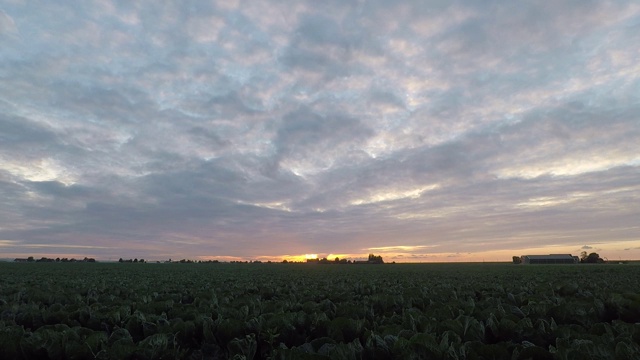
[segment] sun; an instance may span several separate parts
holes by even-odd
[[[309,260],[310,259],[316,259],[318,258],[317,254],[305,254],[305,259]]]

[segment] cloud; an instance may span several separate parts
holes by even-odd
[[[593,247],[586,245],[585,245],[581,247],[581,249],[586,250],[594,249],[593,248]]]
[[[574,249],[588,242],[602,244],[602,252],[637,246],[611,244],[637,241],[639,155],[636,148],[640,142],[637,51],[628,45],[640,42],[639,6],[630,1],[601,3],[568,1],[550,5],[495,2],[481,6],[469,1],[439,2],[373,0],[351,2],[241,3],[230,1],[185,5],[174,1],[166,4],[64,1],[38,5],[10,1],[0,11],[0,39],[3,49],[0,76],[0,196],[7,205],[0,209],[0,238],[13,240],[11,252],[27,252],[29,244],[47,245],[46,251],[84,250],[118,258],[123,247],[138,257],[184,257],[207,254],[237,258],[312,253],[355,254],[369,248],[408,258],[469,258],[490,250],[519,252],[533,242],[544,246]]]
[[[13,18],[0,8],[0,36],[10,36],[18,33],[18,29]]]
[[[279,127],[273,141],[276,148],[276,160],[280,165],[284,162],[289,163],[290,170],[299,175],[316,172],[320,169],[332,167],[340,158],[345,153],[358,148],[358,145],[374,133],[364,124],[358,120],[331,113],[327,114],[319,114],[309,109],[300,109],[283,116],[282,123]]]

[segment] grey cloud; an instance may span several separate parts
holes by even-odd
[[[569,1],[571,2],[560,2],[547,6],[538,6],[532,3],[528,4],[503,2],[495,2],[488,7],[492,10],[486,12],[486,4],[481,5],[468,2],[461,7],[474,11],[474,15],[470,17],[456,28],[451,28],[446,32],[442,34],[441,42],[450,42],[457,51],[472,52],[476,54],[480,54],[487,51],[500,53],[505,52],[515,53],[525,51],[531,55],[541,51],[546,52],[555,48],[564,48],[581,35],[589,35],[606,25],[601,23],[600,15],[604,13],[622,14],[625,10],[625,3],[617,4],[605,9],[601,3],[593,2]]]
[[[630,241],[637,239],[638,195],[637,145],[640,141],[635,51],[627,46],[637,42],[639,21],[631,3],[560,2],[549,5],[496,1],[480,5],[469,1],[373,1],[245,4],[232,10],[227,3],[158,4],[121,2],[63,2],[35,7],[11,2],[0,9],[0,41],[4,45],[0,70],[0,147],[7,158],[0,159],[0,193],[10,209],[0,208],[0,238],[21,239],[22,243],[93,244],[117,248],[103,253],[113,256],[131,240],[135,252],[161,255],[188,248],[184,242],[196,243],[203,253],[258,256],[286,251],[349,253],[373,246],[434,245],[432,254],[405,254],[405,258],[437,258],[438,252],[467,254],[497,248],[523,249],[531,244],[581,246],[586,243],[607,243],[602,238]],[[24,41],[6,35],[8,16]]]
[[[16,116],[6,114],[0,114],[0,128],[2,128],[0,135],[0,143],[5,151],[11,151],[18,145],[26,145],[44,147],[53,142],[57,142],[57,137],[52,129],[47,128],[45,125],[36,123],[27,118]]]
[[[21,226],[25,222],[23,211],[22,211],[25,205],[25,191],[24,187],[17,183],[9,180],[10,177],[4,171],[0,170],[0,198],[2,198],[3,205],[0,209],[0,218],[3,219],[3,228],[8,229]]]
[[[67,186],[60,182],[56,181],[42,181],[38,182],[29,182],[28,186],[39,193],[44,195],[53,196],[57,198],[82,198],[89,197],[95,189],[91,189],[82,185],[71,185]]]
[[[206,194],[211,194],[215,197],[223,196],[233,190],[235,186],[242,185],[246,180],[239,174],[217,165],[215,160],[211,162],[205,162],[195,163],[178,172],[167,172],[150,175],[138,181],[150,195],[162,198],[167,197],[187,195],[191,195],[193,190],[198,189],[204,193],[198,196]]]
[[[132,89],[122,88],[116,90],[101,86],[86,87],[76,82],[55,81],[49,85],[53,95],[50,104],[51,107],[63,108],[70,112],[74,113],[75,116],[102,123],[110,122],[133,123],[140,121],[143,115],[148,113],[153,107],[144,94]]]
[[[306,146],[310,146],[319,145],[327,141],[336,142],[328,145],[331,146],[350,141],[365,138],[372,133],[366,126],[356,119],[347,118],[334,114],[323,116],[313,112],[311,109],[300,109],[284,116],[282,125],[279,127],[276,140],[279,146],[288,153],[294,152],[296,147],[299,150]]]
[[[278,151],[277,156],[279,162],[286,158],[297,159],[306,158],[315,163],[321,163],[333,157],[336,151],[349,152],[349,148],[365,140],[374,132],[357,119],[346,117],[342,115],[330,113],[325,115],[316,113],[310,108],[301,108],[283,116],[282,121],[278,128],[274,141]]]
[[[346,50],[352,47],[360,48],[366,39],[364,29],[358,21],[359,20],[347,17],[339,23],[335,18],[315,13],[301,15],[300,22],[295,34],[301,37],[299,41],[309,42],[320,45],[330,45],[337,46]]]
[[[310,49],[299,47],[290,47],[283,56],[282,61],[287,67],[296,68],[323,74],[329,78],[348,75],[350,71],[348,64],[349,54],[343,51],[334,52],[332,53],[314,49]]]
[[[372,89],[369,93],[367,99],[371,106],[376,106],[381,104],[388,105],[399,108],[403,109],[407,106],[404,101],[401,97],[394,93],[388,90],[382,89]]]
[[[482,171],[481,163],[486,155],[475,149],[472,141],[468,139],[460,142],[451,142],[432,147],[423,147],[397,152],[394,156],[378,159],[367,158],[356,167],[350,167],[338,168],[334,171],[325,173],[320,179],[318,188],[323,190],[315,196],[306,200],[321,207],[327,206],[333,202],[360,196],[367,191],[373,190],[393,184],[402,188],[409,188],[440,183],[446,183],[448,187],[454,188],[473,181],[475,176]]]
[[[0,8],[0,36],[10,36],[10,35],[18,33],[18,29],[16,25],[14,20],[4,11]]]
[[[297,30],[298,34],[302,35],[306,40],[321,44],[340,44],[344,34],[339,28],[338,23],[332,18],[325,16],[314,14],[305,14],[300,21],[300,25]]]
[[[286,66],[324,74],[327,79],[361,72],[355,63],[357,59],[352,51],[361,50],[367,52],[376,50],[377,44],[367,35],[367,31],[356,19],[348,18],[341,20],[325,15],[307,13],[302,15],[298,20],[298,26],[294,36],[288,47],[285,51],[281,60]]]
[[[598,157],[609,154],[630,160],[634,156],[632,149],[624,145],[633,143],[640,139],[640,128],[634,119],[636,114],[640,109],[634,105],[624,105],[620,108],[603,109],[592,107],[582,107],[576,108],[574,103],[567,107],[562,106],[545,111],[539,109],[529,114],[523,121],[513,125],[508,125],[499,132],[500,146],[510,150],[510,160],[516,153],[520,160],[519,164],[525,166],[527,162],[538,163],[544,167],[544,162],[560,157],[583,159],[587,157],[591,157],[598,162]],[[609,130],[605,133],[601,133],[602,119],[608,119],[607,126]],[[615,162],[615,157],[612,162],[617,165],[625,165]],[[594,138],[599,141],[593,142]]]
[[[228,140],[223,139],[219,134],[212,130],[202,126],[195,126],[187,131],[192,136],[196,139],[201,139],[201,141],[207,145],[212,145],[216,147],[224,147],[229,145]]]
[[[201,100],[196,97],[192,98],[191,103],[187,107],[189,111],[194,111],[198,114],[220,118],[235,118],[239,116],[253,113],[256,111],[250,105],[246,103],[246,99],[236,92],[230,92],[225,94],[207,96],[207,98]]]
[[[42,231],[36,229],[10,232],[4,231],[2,235],[18,238],[28,237],[44,241],[52,239],[75,239],[90,238],[97,234],[111,238],[114,243],[147,241],[151,239],[164,237],[168,234],[190,232],[194,238],[209,239],[213,237],[228,237],[240,223],[247,227],[246,237],[262,220],[268,214],[267,210],[245,205],[240,205],[235,202],[234,189],[229,185],[237,182],[237,178],[229,173],[224,174],[222,169],[200,169],[200,174],[194,172],[171,175],[150,176],[128,186],[137,188],[138,195],[133,197],[116,193],[98,195],[83,189],[75,190],[73,186],[66,188],[54,182],[34,184],[33,189],[41,194],[57,197],[58,201],[65,198],[83,200],[84,206],[77,208],[66,207],[63,211],[44,208],[35,208],[27,211],[33,218],[42,218],[55,219],[62,225],[53,225]],[[195,188],[202,190],[194,193]],[[205,178],[203,171],[208,173]]]
[[[565,179],[541,178],[524,181],[507,180],[501,181],[461,182],[456,185],[451,184],[447,188],[426,193],[416,200],[389,204],[395,213],[402,214],[406,213],[419,215],[416,221],[405,220],[400,224],[385,223],[382,228],[400,226],[405,237],[414,241],[426,241],[418,234],[433,234],[428,241],[446,244],[450,247],[472,247],[478,250],[482,248],[471,244],[464,245],[464,239],[470,236],[474,238],[498,239],[506,245],[511,235],[515,244],[524,239],[534,239],[541,244],[556,245],[560,242],[580,243],[587,238],[598,242],[599,238],[588,234],[596,234],[603,229],[611,229],[630,221],[637,213],[628,201],[629,194],[637,193],[637,187],[614,196],[597,193],[606,189],[626,188],[638,172],[635,168],[621,168],[616,176],[609,172],[610,179],[602,183],[597,179],[608,176],[603,173],[587,174],[569,181]],[[594,195],[576,203],[537,208],[535,226],[532,224],[529,212],[517,207],[529,198],[562,196],[575,191],[593,191]],[[348,189],[334,189],[336,195],[327,195],[335,200],[364,187],[353,185]],[[633,238],[633,229],[618,234],[624,238]],[[373,204],[367,217],[377,216],[377,208]],[[450,227],[451,222],[465,223],[469,226]],[[379,175],[394,173],[394,170],[381,170]],[[567,229],[576,234],[567,238]],[[608,208],[617,208],[617,212],[609,213]],[[348,212],[341,216],[349,218],[352,214]],[[376,171],[371,174],[375,180]],[[441,217],[440,212],[448,215]]]

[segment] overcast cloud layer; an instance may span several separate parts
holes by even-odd
[[[163,259],[169,258],[274,259],[311,253],[354,257],[373,252],[395,261],[505,260],[525,252],[597,252],[610,258],[640,258],[640,3],[633,1],[274,1],[17,1],[7,0],[0,7],[0,257],[58,255]]]

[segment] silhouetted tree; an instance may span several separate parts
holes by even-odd
[[[522,262],[522,261],[521,257],[517,256],[513,256],[512,259],[514,264],[521,264]]]
[[[587,257],[588,257],[588,255],[586,251],[582,251],[580,255],[580,262],[585,262]]]
[[[583,259],[581,255],[581,262],[586,263],[602,263],[605,261],[597,253],[593,252],[586,256]]]

